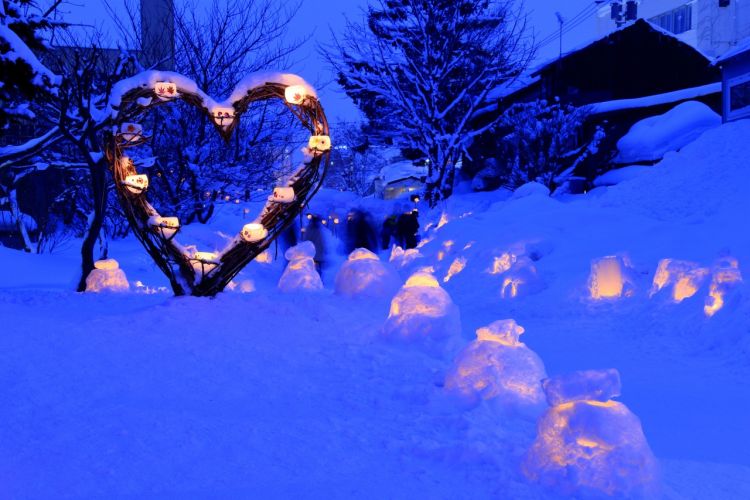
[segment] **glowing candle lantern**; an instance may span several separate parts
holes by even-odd
[[[477,339],[468,345],[457,357],[453,367],[447,374],[444,387],[448,393],[462,403],[470,407],[476,405],[482,400],[496,399],[503,406],[511,408],[534,407],[540,412],[545,400],[540,381],[546,378],[544,366],[540,358],[518,339],[525,329],[510,319],[497,321],[476,331]]]
[[[668,259],[662,259],[658,264],[649,296],[653,296],[660,291],[671,286],[672,290],[671,298],[673,302],[678,303],[695,295],[698,291],[707,277],[710,273],[708,269],[701,267],[696,263],[687,261]]]
[[[268,231],[262,224],[258,223],[249,223],[244,226],[241,232],[241,236],[243,240],[249,243],[255,243],[264,239],[268,236]]]
[[[707,317],[711,317],[724,307],[727,294],[736,286],[742,282],[742,277],[737,259],[728,257],[721,260],[714,268],[708,296],[705,301],[704,312]]]
[[[169,99],[173,98],[177,96],[177,85],[172,82],[157,82],[154,86],[154,90],[157,96],[161,99]]]
[[[86,291],[91,292],[122,292],[127,291],[131,288],[123,270],[119,268],[119,263],[113,259],[98,260],[94,264],[94,268],[89,274],[86,279]]]
[[[445,283],[449,282],[452,277],[458,274],[464,270],[467,264],[467,259],[463,257],[457,257],[451,264],[443,280],[444,284]]]
[[[390,298],[398,290],[400,283],[399,277],[389,264],[383,263],[375,253],[360,247],[352,252],[337,274],[335,280],[335,292],[340,295],[351,297],[382,298]]]
[[[218,264],[217,260],[217,254],[213,252],[195,251],[193,254],[193,259],[199,262],[209,264],[214,264],[214,265]]]
[[[119,128],[118,132],[120,136],[124,141],[129,142],[135,142],[141,139],[143,130],[141,125],[136,123],[122,123]]]
[[[629,297],[634,294],[633,281],[631,275],[631,270],[627,260],[621,256],[609,256],[594,260],[591,264],[591,270],[588,283],[588,286],[591,298],[596,300],[609,299],[614,299],[624,297]]]
[[[162,236],[168,240],[172,240],[180,227],[180,223],[178,217],[164,217],[157,215],[150,217],[148,222],[150,226]]]
[[[577,372],[544,380],[542,385],[550,407],[539,420],[537,437],[523,460],[522,471],[526,477],[543,485],[566,497],[606,495],[617,498],[647,498],[658,497],[658,466],[643,433],[639,419],[624,405],[611,399],[620,394],[620,377],[616,370]]]
[[[292,203],[295,198],[295,193],[293,187],[275,187],[272,195],[269,200],[279,203]]]
[[[234,108],[230,107],[217,107],[212,108],[212,116],[216,124],[223,127],[229,126],[233,122],[235,114]]]
[[[517,256],[509,252],[506,252],[499,256],[494,257],[492,266],[487,272],[495,275],[504,273],[509,270],[517,260]]]
[[[331,144],[330,137],[326,135],[314,135],[309,138],[308,145],[309,149],[314,151],[323,152],[327,151],[331,149]]]
[[[532,260],[525,256],[520,256],[508,271],[503,274],[503,282],[500,291],[501,298],[506,299],[514,299],[523,295],[537,292],[543,287],[543,283]]]
[[[292,85],[285,88],[285,100],[290,104],[298,105],[302,104],[306,97],[306,90],[304,86],[300,85]]]
[[[149,180],[147,175],[143,174],[138,174],[134,175],[127,175],[121,183],[127,188],[127,190],[134,194],[140,194],[148,188],[149,184]]]

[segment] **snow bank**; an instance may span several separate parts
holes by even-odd
[[[335,278],[335,292],[340,295],[351,297],[384,298],[392,297],[399,287],[400,283],[399,276],[390,265],[383,263],[377,255],[367,249],[359,248],[352,252],[342,266]]]
[[[618,141],[617,146],[619,152],[614,161],[623,164],[657,160],[663,158],[668,151],[677,151],[693,141],[706,131],[721,125],[721,117],[706,105],[696,101],[689,101],[678,105],[664,114],[647,118],[633,125],[627,134]]]

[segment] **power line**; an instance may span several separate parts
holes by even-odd
[[[569,21],[563,25],[562,34],[563,36],[582,24],[589,19],[591,15],[597,12],[599,6],[594,2],[592,2],[577,14]],[[560,36],[560,30],[545,37],[537,44],[537,48],[542,48],[557,40]]]

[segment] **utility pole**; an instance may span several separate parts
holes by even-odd
[[[559,11],[555,13],[559,24],[559,59],[563,58],[562,57],[562,39],[563,33],[564,19],[562,16]]]

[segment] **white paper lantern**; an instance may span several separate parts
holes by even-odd
[[[314,135],[310,137],[308,144],[309,149],[316,151],[324,152],[331,149],[331,144],[330,137],[326,135]]]
[[[141,139],[143,130],[142,125],[135,123],[122,123],[119,128],[118,132],[120,136],[124,141],[129,142],[134,142]]]
[[[154,90],[157,96],[162,99],[169,99],[177,96],[177,85],[172,82],[157,82],[154,86]]]
[[[164,217],[156,215],[149,218],[148,224],[165,238],[172,239],[180,227],[179,219],[176,217]]]
[[[149,180],[147,175],[143,174],[136,175],[130,175],[126,176],[122,183],[131,193],[136,194],[140,194],[148,188],[149,184]]]
[[[290,85],[285,90],[285,98],[288,103],[298,105],[304,101],[306,97],[306,91],[304,86],[300,85]]]
[[[222,126],[227,126],[231,124],[234,120],[235,112],[234,108],[230,107],[216,107],[212,109],[212,116],[216,124]]]
[[[249,223],[244,226],[241,232],[241,236],[246,242],[250,243],[254,243],[262,240],[267,237],[268,233],[267,229],[263,225],[259,223]]]
[[[279,203],[290,203],[294,201],[295,197],[294,189],[291,187],[275,187],[272,195],[268,200]]]

